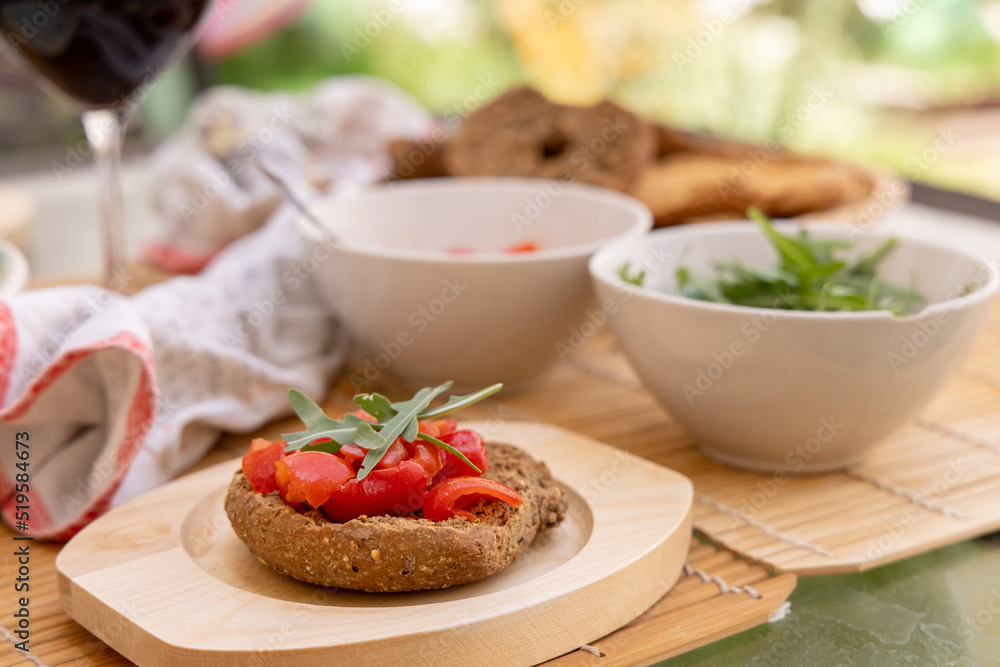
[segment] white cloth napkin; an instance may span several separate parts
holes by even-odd
[[[293,386],[319,400],[332,373],[339,367],[347,344],[307,268],[314,262],[295,228],[295,211],[282,206],[255,232],[250,210],[264,201],[259,176],[247,175],[247,180],[221,191],[202,217],[167,224],[162,231],[177,247],[206,249],[216,256],[199,275],[178,277],[128,298],[97,287],[81,286],[31,292],[0,302],[0,516],[17,530],[42,538],[66,539],[107,509],[162,484],[199,460],[224,430],[244,432],[288,411],[287,390]],[[372,181],[386,168],[388,138],[425,126],[430,117],[390,87],[367,80],[349,79],[326,84],[316,95],[324,111],[311,117],[301,133],[322,150],[322,159],[340,187]],[[155,196],[171,211],[184,187],[199,188],[220,170],[183,131],[160,155],[174,155],[173,171],[167,169]],[[303,163],[294,156],[298,133],[285,144],[287,151],[268,155],[293,185],[305,187]],[[249,128],[268,116],[243,114]],[[29,503],[23,502],[21,483],[30,486]],[[212,99],[233,100],[229,91]]]
[[[260,162],[285,165],[284,179],[323,190],[346,183],[368,183],[384,177],[392,167],[385,147],[390,139],[426,137],[434,127],[435,120],[405,93],[377,79],[362,77],[338,77],[322,83],[307,95],[268,94],[232,87],[212,88],[195,102],[184,127],[157,149],[152,158],[153,205],[159,217],[156,229],[146,248],[147,258],[170,272],[193,273],[201,269],[218,251],[237,238],[259,227],[281,201],[278,191],[256,166]]]
[[[68,287],[23,294],[0,304],[0,448],[0,510],[7,523],[37,537],[63,539],[112,506],[158,486],[198,461],[214,443],[221,430],[246,432],[287,411],[286,391],[294,386],[319,399],[331,374],[339,365],[346,342],[312,281],[299,278],[304,253],[291,212],[283,209],[263,228],[233,244],[199,276],[177,278],[127,298],[96,287]],[[18,526],[17,495],[18,469],[17,439],[27,444],[30,500],[28,527]]]

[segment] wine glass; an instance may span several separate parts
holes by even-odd
[[[120,172],[122,138],[130,111],[139,102],[162,71],[189,50],[196,29],[211,0],[0,0],[0,44],[43,77],[45,81],[83,106],[82,120],[86,136],[93,148],[99,174],[105,257],[105,283],[120,292],[126,287],[124,222]]]

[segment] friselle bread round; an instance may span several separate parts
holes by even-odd
[[[528,87],[520,87],[506,92],[470,115],[449,143],[445,158],[448,173],[454,176],[510,176],[570,180],[623,190],[635,181],[656,150],[657,139],[653,128],[634,114],[607,100],[588,108],[552,103],[538,92]]]
[[[538,532],[556,526],[564,519],[568,500],[544,463],[538,462],[519,448],[506,444],[486,443],[489,467],[484,477],[498,481],[521,493],[523,503],[517,508],[501,502],[481,502],[471,510],[478,516],[474,523],[458,516],[439,523],[416,517],[364,516],[342,524],[330,521],[320,510],[300,512],[287,505],[276,491],[265,496],[255,492],[241,470],[234,475],[224,505],[236,534],[262,562],[285,574],[313,584],[374,592],[395,592],[438,589],[483,579],[508,567],[526,549]]]

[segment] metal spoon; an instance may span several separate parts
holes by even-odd
[[[309,209],[308,205],[298,197],[291,186],[262,160],[257,160],[257,166],[261,171],[280,191],[284,200],[292,204],[314,228],[318,232],[334,243],[338,242],[338,237]]]

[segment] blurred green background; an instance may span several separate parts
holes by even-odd
[[[186,61],[147,97],[131,138],[134,152],[145,150],[181,123],[187,102],[201,85],[226,82],[263,89],[305,90],[326,77],[346,73],[363,73],[388,78],[439,114],[462,113],[480,102],[474,91],[484,80],[504,87],[527,81],[560,101],[588,103],[607,97],[667,123],[758,141],[774,138],[791,149],[885,167],[915,179],[1000,199],[1000,0],[504,0],[320,0],[289,26],[219,60]],[[75,108],[49,99],[11,65],[0,70],[0,168],[8,172],[40,163],[80,134]]]

